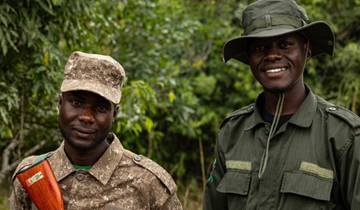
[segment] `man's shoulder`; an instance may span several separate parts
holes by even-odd
[[[325,111],[328,115],[329,119],[328,121],[331,122],[333,121],[345,123],[352,128],[360,128],[360,117],[356,114],[350,110],[338,105],[334,105],[334,104],[321,98],[322,97],[318,97],[319,108]]]
[[[246,115],[253,113],[253,112],[255,108],[255,104],[253,103],[251,104],[250,104],[234,111],[229,114],[225,117],[220,125],[220,129],[221,128],[227,123],[232,120],[234,120]]]
[[[161,184],[165,186],[169,193],[170,194],[172,194],[176,192],[177,187],[173,179],[169,173],[161,166],[154,161],[144,156],[136,154],[128,150],[124,150],[124,155],[129,159],[130,159],[133,164],[140,168],[140,170],[136,170],[140,173],[143,174],[150,174],[150,176],[142,176],[143,179],[151,179],[155,178],[160,181]],[[142,180],[145,181],[147,180]]]
[[[35,155],[29,156],[20,161],[20,162],[17,166],[13,174],[13,179],[22,169],[26,168],[30,168],[34,165],[35,165],[45,159],[52,155],[52,152],[48,152],[50,153],[47,153],[39,155]]]

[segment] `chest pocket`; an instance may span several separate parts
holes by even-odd
[[[311,210],[320,209],[333,209],[336,205],[330,202],[331,198],[331,194],[333,183],[333,179],[321,177],[301,171],[294,171],[292,172],[285,172],[283,178],[281,186],[280,192],[283,193],[280,200],[280,209],[294,209],[292,210],[303,209]]]
[[[226,193],[228,208],[230,210],[237,210],[242,209],[246,207],[251,179],[251,175],[249,171],[248,172],[244,172],[239,170],[232,170],[232,169],[227,171],[222,179],[216,189],[217,191],[222,193]]]
[[[330,201],[331,192],[333,183],[333,179],[319,177],[315,175],[305,173],[300,171],[294,172],[286,172],[284,175],[281,188],[281,193],[292,193],[300,195],[305,196],[319,200]]]
[[[236,170],[231,170],[227,172],[226,173],[220,182],[216,190],[222,193],[229,193],[241,195],[245,196],[248,195],[249,188],[251,176],[250,173],[248,173]]]

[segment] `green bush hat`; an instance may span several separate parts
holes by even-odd
[[[120,103],[121,95],[121,89],[124,83],[126,77],[125,72],[121,64],[111,57],[106,55],[93,54],[75,51],[70,56],[65,66],[64,73],[64,79],[60,88],[61,92],[66,92],[70,91],[83,90],[95,93],[116,104]]]
[[[259,0],[247,6],[242,15],[242,24],[244,31],[243,35],[229,41],[224,45],[223,52],[223,57],[225,62],[232,58],[236,59],[248,65],[247,46],[249,39],[256,38],[265,38],[277,36],[295,32],[300,34],[309,40],[313,56],[323,53],[331,55],[333,54],[334,46],[334,35],[329,25],[323,21],[317,21],[310,23],[305,10],[293,0]]]

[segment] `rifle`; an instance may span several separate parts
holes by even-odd
[[[61,191],[54,174],[49,163],[46,159],[41,159],[41,160],[34,163],[35,164],[28,165],[22,168],[16,173],[16,177],[20,182],[32,201],[39,210],[64,210],[64,206]]]

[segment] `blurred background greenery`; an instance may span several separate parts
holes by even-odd
[[[242,33],[241,24],[241,12],[251,0],[91,0],[87,1],[73,0],[0,0],[0,110],[0,208],[8,209],[7,198],[9,194],[11,175],[19,160],[31,154],[39,154],[54,149],[62,141],[57,126],[57,97],[65,63],[71,52],[77,50],[88,52],[111,55],[123,65],[128,75],[128,80],[124,90],[120,113],[114,128],[125,147],[151,158],[159,163],[171,173],[179,186],[179,194],[185,210],[201,209],[202,192],[213,156],[214,143],[220,122],[230,112],[252,102],[262,88],[254,81],[247,66],[233,60],[224,65],[222,58],[222,47],[225,41]],[[358,113],[360,109],[359,101],[360,75],[360,0],[298,0],[300,4],[305,7],[311,20],[324,20],[330,23],[336,34],[336,49],[334,57],[321,56],[309,62],[305,74],[305,79],[315,92],[334,103],[344,106]]]

